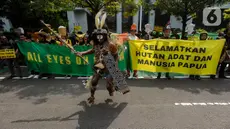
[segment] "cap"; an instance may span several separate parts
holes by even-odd
[[[135,23],[134,22],[131,26],[130,30],[137,30],[137,27]]]

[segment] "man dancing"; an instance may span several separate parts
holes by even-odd
[[[128,93],[130,91],[128,87],[126,86],[122,88],[118,86],[118,83],[119,84],[123,83],[122,77],[124,79],[123,75],[120,75],[121,71],[117,71],[118,67],[117,65],[118,61],[118,51],[117,46],[109,41],[108,37],[108,32],[107,30],[103,28],[105,21],[106,17],[106,13],[102,14],[104,13],[101,11],[96,15],[95,19],[96,27],[97,29],[93,31],[92,38],[93,44],[93,48],[87,51],[81,52],[76,52],[76,55],[81,56],[89,54],[95,53],[95,63],[93,68],[95,72],[91,80],[91,85],[90,89],[91,95],[88,99],[89,103],[94,103],[95,98],[94,96],[97,86],[99,79],[106,75],[107,82],[106,86],[110,96],[113,96],[113,94],[115,90],[119,91],[124,94]],[[110,56],[114,57],[113,58],[111,64],[111,60]],[[117,85],[116,87],[114,83],[115,82],[117,82]],[[100,17],[101,15],[102,19],[100,20],[99,16]],[[120,80],[119,81],[119,82],[115,80],[114,79]],[[108,60],[110,60],[109,64]],[[111,74],[111,70],[113,71]],[[114,71],[115,68],[115,73]]]

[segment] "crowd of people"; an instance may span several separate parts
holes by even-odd
[[[14,69],[18,70],[19,77],[22,77],[22,70],[20,69],[20,65],[26,65],[24,61],[23,57],[19,50],[17,46],[17,41],[32,42],[60,45],[61,46],[66,45],[58,39],[61,38],[67,42],[70,46],[85,45],[91,45],[90,35],[89,31],[84,34],[80,31],[69,34],[67,34],[67,29],[63,26],[59,26],[58,31],[59,37],[55,36],[47,27],[45,27],[37,32],[25,34],[23,28],[11,29],[10,33],[6,33],[0,34],[0,49],[15,49],[16,54],[18,58],[12,59],[0,59],[0,69],[5,65],[7,65],[11,73],[10,79],[16,76]],[[162,32],[153,31],[149,29],[149,24],[145,25],[145,30],[141,32],[137,32],[136,24],[133,24],[130,29],[130,33],[126,36],[128,40],[134,40],[143,39],[147,40],[159,38],[164,39],[177,39],[188,40],[188,35],[187,31],[182,38],[176,29],[172,30],[171,28],[165,27]],[[223,50],[222,55],[224,54],[225,50],[230,50],[230,24],[229,24],[224,32],[220,32],[216,39],[226,39],[226,44]],[[219,68],[218,75],[219,78],[226,78],[225,74],[225,70],[228,63],[227,55],[224,60],[220,62],[217,68]],[[200,33],[199,40],[208,40],[208,33],[204,31]],[[31,71],[32,74],[39,74],[39,79],[47,75],[50,79],[53,75],[46,73],[39,73]],[[195,79],[199,80],[201,79],[199,75],[190,75],[190,79],[195,80]],[[138,77],[137,71],[135,69],[133,72],[133,77]],[[130,68],[127,68],[127,72],[126,74],[129,78],[131,71],[130,73]],[[166,72],[166,78],[171,80],[170,74]],[[159,72],[157,78],[160,79],[162,74]],[[215,75],[211,75],[210,78],[215,80]],[[51,27],[48,23],[46,26]],[[197,33],[195,32],[192,34],[194,35]],[[69,74],[65,76],[70,76]]]
[[[173,32],[169,26],[168,28],[166,27],[164,28],[163,33],[152,31],[145,30],[144,32],[139,32],[137,35],[137,31],[136,26],[134,23],[131,27],[130,31],[129,40],[134,40],[143,39],[147,40],[159,38],[164,39],[177,39],[188,40],[188,35],[187,31],[183,37],[182,37],[179,35],[177,30],[173,30]],[[225,71],[226,67],[229,63],[229,57],[224,55],[226,51],[226,50],[230,50],[230,22],[227,26],[226,30],[224,32],[220,32],[218,33],[218,37],[215,39],[213,40],[222,39],[226,39],[226,42],[224,47],[222,51],[221,57],[217,68],[218,74],[218,78],[223,78],[223,79],[227,78],[225,75]],[[200,33],[199,41],[200,40],[208,40],[210,39],[207,32],[205,31],[204,31]],[[191,75],[188,77],[192,80],[199,80],[202,78],[198,75]],[[170,75],[171,74],[167,73],[165,75],[167,79],[171,79]],[[133,71],[133,77],[137,77],[137,71]],[[195,37],[196,32],[195,31],[189,36],[194,37]],[[210,75],[211,80],[212,79],[215,79],[216,75]],[[161,77],[161,73],[158,73],[158,74],[157,78],[160,79]],[[130,76],[130,70],[127,70],[127,76]],[[230,72],[230,68],[229,66],[227,72]],[[145,25],[148,26],[148,25],[149,24]],[[225,59],[222,59],[223,58]]]

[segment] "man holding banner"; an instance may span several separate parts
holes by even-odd
[[[171,30],[171,28],[167,28],[168,27],[170,26],[167,26],[165,30],[164,33],[164,37],[163,35],[162,39],[169,39],[170,34]],[[166,72],[166,75],[165,75],[167,79],[169,79],[170,81],[171,77],[169,76],[169,72]],[[161,77],[161,73],[158,73],[157,79],[160,79]]]
[[[19,63],[17,59],[17,56],[16,56],[18,52],[19,52],[16,44],[13,43],[15,42],[9,42],[7,38],[5,37],[7,36],[1,36],[0,39],[0,50],[1,50],[0,54],[0,58],[2,59],[6,59],[7,64],[9,69],[11,73],[10,79],[11,78],[16,77],[15,71],[14,70],[14,66],[15,66],[17,70],[20,77],[21,79],[22,77],[22,73],[20,68]],[[16,49],[16,53],[15,51]]]
[[[135,23],[133,24],[132,25],[130,29],[130,34],[128,36],[128,40],[136,40],[140,39],[136,36],[136,32],[137,28]],[[133,77],[137,77],[138,75],[137,74],[137,70],[134,70]],[[127,75],[129,78],[130,74],[130,68],[127,68]],[[131,59],[127,59],[128,61]],[[129,66],[128,64],[127,66]]]
[[[202,41],[203,40],[207,40],[208,36],[208,33],[205,31],[204,31],[200,33],[200,40]],[[191,75],[188,77],[192,80],[196,80],[194,79],[201,80],[200,76],[198,75]],[[213,79],[216,77],[214,76],[209,76]]]

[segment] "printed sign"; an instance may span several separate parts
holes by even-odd
[[[211,75],[216,73],[216,69],[225,40],[213,40],[201,41],[197,41],[171,40],[173,39],[168,40],[164,40],[160,39],[161,40],[133,40],[129,41],[130,50],[130,55],[132,63],[132,69],[135,70],[145,71],[152,72],[168,72],[185,74],[194,75]]]
[[[5,59],[16,58],[15,51],[14,49],[0,49],[0,59]]]

